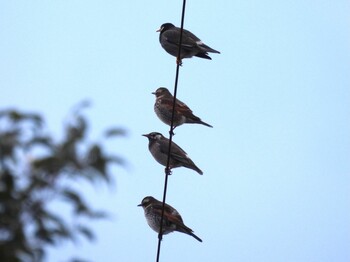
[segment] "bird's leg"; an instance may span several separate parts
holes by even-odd
[[[173,128],[169,131],[169,135],[174,136],[176,134],[172,131],[176,128],[175,127]]]
[[[176,63],[180,66],[182,66],[182,60],[178,58],[176,59]]]
[[[170,176],[171,175],[172,175],[171,167],[166,167],[165,169],[165,173]]]

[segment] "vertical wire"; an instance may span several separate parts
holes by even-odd
[[[170,164],[170,157],[172,140],[174,127],[174,119],[176,99],[178,82],[179,74],[180,63],[181,59],[180,59],[182,43],[182,39],[184,24],[184,23],[186,0],[183,0],[182,12],[181,21],[181,26],[179,42],[179,46],[177,58],[177,62],[175,80],[173,96],[173,104],[171,122],[169,134],[169,143],[167,163],[165,170],[165,178],[163,196],[162,206],[162,210],[160,224],[160,228],[158,236],[158,244],[156,262],[159,262],[160,256],[161,243],[163,234],[163,228],[164,214],[166,197],[167,191],[168,181],[168,177],[171,173]]]

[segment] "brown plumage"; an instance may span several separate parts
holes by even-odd
[[[156,91],[152,93],[156,96],[156,98],[154,106],[154,110],[159,119],[166,124],[170,126],[171,122],[173,107],[174,98],[167,88],[163,87],[159,87]],[[202,121],[200,118],[193,114],[192,110],[184,103],[176,98],[175,103],[174,121],[173,122],[174,128],[181,125],[185,123],[190,124],[201,124],[209,127],[213,127],[212,126]]]
[[[165,206],[163,220],[162,233],[167,234],[176,231],[190,235],[200,242],[203,242],[200,238],[193,233],[193,230],[186,226],[183,221],[181,216],[176,209],[166,203]],[[162,210],[162,202],[159,201],[151,196],[146,196],[138,206],[142,206],[144,210],[145,216],[148,224],[155,232],[159,233],[160,229],[160,225]]]

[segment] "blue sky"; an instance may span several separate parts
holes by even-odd
[[[210,46],[220,51],[220,55],[212,54],[212,61],[194,58],[185,60],[180,71],[178,98],[187,103],[201,119],[213,125],[213,129],[197,125],[180,126],[173,140],[181,146],[204,172],[203,177],[188,169],[175,169],[170,179],[167,202],[177,208],[186,223],[203,240],[203,244],[184,234],[176,233],[165,236],[162,244],[161,261],[286,261],[295,262],[350,261],[350,76],[350,1],[300,1],[187,1],[185,26]],[[166,21],[180,26],[182,1],[23,1],[0,1],[0,108],[12,107],[42,112],[48,120],[49,128],[59,136],[64,117],[72,106],[83,99],[90,99],[94,105],[86,112],[90,119],[92,136],[97,138],[103,128],[113,125],[125,127],[128,131],[127,138],[114,141],[107,145],[109,151],[125,156],[129,164],[127,169],[115,168],[116,189],[82,187],[94,207],[110,210],[114,219],[96,223],[98,241],[91,244],[83,240],[78,246],[63,244],[58,250],[51,250],[47,261],[66,261],[72,254],[95,261],[155,261],[158,235],[147,226],[142,209],[135,206],[147,195],[162,199],[164,175],[163,167],[154,161],[147,148],[148,141],[141,134],[157,131],[167,135],[168,127],[158,120],[153,111],[154,96],[150,93],[163,85],[173,90],[176,61],[159,46],[157,28]]]

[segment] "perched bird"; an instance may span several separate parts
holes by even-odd
[[[156,91],[152,93],[156,96],[156,100],[154,106],[154,111],[161,121],[170,126],[172,117],[173,108],[173,104],[174,98],[167,88],[163,87],[159,87]],[[173,124],[175,128],[185,123],[192,124],[201,124],[209,127],[213,127],[212,126],[204,122],[198,117],[193,114],[191,109],[184,103],[177,99],[176,98]]]
[[[157,162],[166,167],[167,162],[169,147],[169,139],[166,138],[161,134],[157,132],[152,132],[148,134],[143,134],[143,136],[147,137],[149,141],[149,145],[148,146],[151,153]],[[187,153],[176,144],[177,143],[172,142],[170,155],[169,166],[170,169],[180,167],[186,167],[195,171],[202,175],[203,173],[194,163],[187,155]]]
[[[202,240],[194,234],[192,229],[188,228],[184,223],[181,216],[176,209],[167,204],[165,204],[163,219],[162,234],[167,234],[176,231],[190,235],[202,243]],[[160,225],[162,210],[162,203],[151,196],[146,196],[138,206],[142,206],[144,210],[145,216],[148,224],[155,232],[159,233],[160,229]]]
[[[220,52],[204,44],[201,40],[188,30],[183,29],[180,59],[177,63],[181,65],[183,58],[190,58],[193,56],[195,56],[206,59],[212,59],[208,56],[208,52],[212,53],[216,53],[220,54]],[[170,54],[176,57],[178,56],[179,48],[180,37],[180,33],[181,29],[177,27],[170,23],[164,23],[156,32],[160,32],[159,41],[164,50]]]

